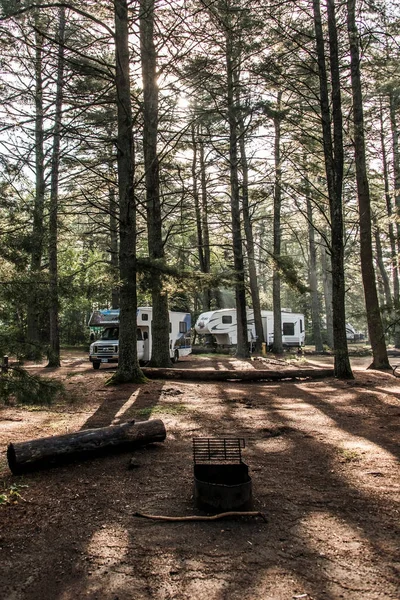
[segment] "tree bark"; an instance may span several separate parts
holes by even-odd
[[[322,275],[324,294],[324,298],[326,321],[326,335],[327,337],[326,342],[330,348],[334,348],[333,331],[333,319],[332,286],[332,276],[330,268],[328,265],[330,261],[328,261],[328,249],[324,237],[322,237],[321,242],[320,256],[322,271]]]
[[[60,346],[59,313],[58,268],[58,233],[59,191],[60,153],[62,117],[63,94],[64,90],[64,50],[65,28],[65,7],[61,6],[59,11],[58,44],[59,42],[58,54],[57,77],[54,129],[53,138],[53,147],[51,181],[49,226],[49,246],[50,312],[49,316],[50,326],[50,341],[48,355],[48,367],[60,367]]]
[[[154,261],[154,270],[152,274],[152,352],[150,364],[155,367],[167,367],[172,365],[169,346],[169,325],[168,296],[163,284],[163,275],[161,267],[165,259],[164,247],[162,235],[162,221],[159,182],[159,161],[157,149],[158,127],[158,97],[157,74],[157,60],[154,39],[154,0],[140,0],[140,40],[142,71],[144,124],[143,131],[143,142],[145,174],[148,240],[149,257]]]
[[[320,303],[318,290],[317,269],[317,256],[315,240],[315,231],[313,223],[313,217],[312,204],[309,195],[308,183],[306,183],[306,188],[307,192],[306,196],[308,227],[309,250],[310,256],[309,277],[311,300],[311,312],[313,336],[315,348],[317,352],[323,352],[323,345],[320,322]]]
[[[379,114],[380,126],[380,132],[381,150],[383,173],[385,196],[387,214],[389,222],[388,227],[388,231],[391,253],[392,285],[393,283],[393,297],[394,303],[398,302],[400,293],[399,280],[399,267],[398,256],[396,246],[396,236],[394,231],[393,214],[393,207],[390,192],[388,159],[387,154],[385,140],[384,118],[382,105],[382,101],[380,101],[380,110]]]
[[[20,474],[38,468],[61,465],[72,460],[88,458],[98,455],[102,455],[116,451],[128,451],[147,444],[164,441],[166,437],[165,426],[161,420],[152,420],[138,423],[131,422],[113,426],[94,429],[89,429],[70,434],[60,435],[23,442],[9,444],[7,451],[8,464],[13,474]]]
[[[389,103],[390,119],[392,138],[393,169],[394,181],[394,191],[397,220],[397,250],[400,254],[400,225],[399,221],[400,215],[400,162],[399,139],[399,132],[396,113],[398,108],[398,101],[397,96],[398,92],[390,91],[389,96]]]
[[[373,361],[369,368],[384,370],[390,369],[380,311],[376,285],[376,280],[373,262],[371,222],[371,205],[366,160],[364,130],[363,102],[361,82],[358,36],[355,14],[356,0],[347,0],[347,24],[350,50],[351,72],[351,79],[353,103],[354,147],[359,211],[360,233],[360,245],[361,267],[367,315],[368,328],[373,357]]]
[[[228,21],[225,31],[226,52],[227,98],[229,136],[230,195],[232,232],[235,276],[236,278],[235,291],[237,318],[237,347],[236,356],[246,358],[250,356],[249,349],[247,327],[245,282],[241,224],[238,169],[238,124],[236,115],[237,109],[235,102],[235,72],[238,68],[238,50],[235,45],[230,24]]]
[[[400,226],[399,222],[400,210],[400,164],[399,141],[399,136],[396,113],[396,103],[395,91],[389,92],[389,108],[392,139],[393,172],[394,176],[394,188],[396,223],[396,236],[394,232],[394,226],[392,220],[389,221],[389,235],[391,247],[392,258],[393,280],[394,318],[395,323],[394,328],[394,344],[396,348],[400,348],[400,326],[398,322],[398,315],[400,311],[399,261],[400,243]],[[389,219],[392,215],[393,211],[389,191],[389,180],[386,151],[384,142],[383,123],[383,116],[381,110],[381,127],[382,155],[384,170],[386,203]]]
[[[40,18],[37,10],[35,16],[35,135],[35,194],[33,218],[31,262],[31,275],[32,281],[30,297],[27,309],[27,335],[28,347],[26,353],[27,358],[36,358],[39,352],[40,340],[39,327],[40,305],[40,294],[36,280],[40,272],[43,252],[44,226],[45,175],[44,160],[44,118],[43,95],[43,36],[40,30]]]
[[[112,276],[111,307],[115,309],[119,308],[120,304],[119,270],[118,243],[118,225],[117,204],[115,198],[115,187],[111,182],[109,185],[109,207],[110,229],[110,263]]]
[[[261,309],[255,255],[255,248],[252,223],[251,219],[249,203],[249,170],[246,152],[245,127],[243,117],[239,113],[238,122],[240,160],[242,175],[242,200],[243,222],[246,241],[247,256],[250,288],[254,318],[256,339],[254,349],[257,352],[261,352],[264,339],[264,333],[262,324]],[[237,89],[237,105],[240,106],[240,96],[238,86]]]
[[[207,197],[204,158],[204,150],[202,142],[198,140],[198,128],[193,123],[192,128],[192,146],[193,150],[192,167],[192,177],[193,195],[196,221],[197,243],[200,271],[206,274],[210,272],[209,238],[208,233],[207,202]],[[202,311],[208,311],[211,307],[211,290],[207,289],[201,292],[202,300]],[[198,168],[198,163],[200,167],[201,186],[199,191],[198,181],[199,177]]]
[[[144,367],[143,371],[146,376],[151,379],[184,380],[209,381],[227,381],[231,380],[238,381],[261,381],[289,379],[311,379],[327,377],[334,377],[334,369],[289,369],[276,371],[272,370],[229,370],[217,371],[209,369],[196,370],[180,369],[155,369]]]
[[[380,274],[384,296],[384,302],[388,310],[390,311],[392,303],[392,299],[390,285],[389,277],[386,271],[385,263],[383,257],[382,243],[380,236],[380,229],[376,218],[373,216],[374,228],[375,247],[376,253],[376,260]]]
[[[274,194],[273,227],[273,253],[274,257],[273,276],[273,305],[274,323],[273,327],[274,333],[274,339],[272,347],[272,351],[277,354],[283,354],[282,329],[281,304],[281,283],[280,268],[279,264],[281,256],[281,220],[282,198],[282,176],[281,153],[281,106],[282,92],[278,91],[276,113],[273,120],[275,133],[274,144],[274,161],[275,173]]]
[[[336,376],[344,379],[353,378],[348,354],[345,313],[344,251],[342,201],[343,161],[342,122],[337,33],[333,0],[327,0],[332,93],[333,129],[333,138],[332,140],[330,103],[328,89],[328,79],[326,70],[324,40],[319,0],[313,0],[314,25],[315,29],[320,89],[320,100],[325,166],[330,207],[331,227],[331,252],[332,280],[335,282],[332,291],[333,335],[335,358],[335,372]]]
[[[203,236],[203,254],[205,273],[210,273],[211,269],[210,239],[209,232],[209,217],[208,194],[207,177],[205,153],[205,145],[203,139],[200,137],[199,144],[199,156],[200,176],[201,194],[200,192],[201,204],[201,217]],[[204,299],[204,303],[208,310],[211,306],[213,296],[218,296],[219,290],[205,290]]]
[[[117,154],[120,225],[120,240],[119,257],[121,286],[120,291],[120,312],[119,357],[118,369],[109,383],[132,382],[143,381],[143,375],[138,365],[136,328],[137,296],[136,276],[137,272],[136,247],[136,210],[134,190],[134,160],[133,127],[130,91],[129,66],[128,15],[127,0],[114,0],[116,77],[117,115],[118,126],[117,141],[118,152]]]

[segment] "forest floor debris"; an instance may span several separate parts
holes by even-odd
[[[0,496],[7,500],[0,504],[0,591],[3,600],[96,600],[286,600],[294,597],[321,600],[397,600],[400,574],[399,548],[399,459],[400,381],[390,373],[367,371],[369,357],[352,359],[356,385],[333,378],[309,381],[263,382],[151,381],[142,385],[105,386],[114,366],[94,371],[82,352],[64,353],[61,369],[52,371],[41,365],[25,365],[30,371],[63,379],[71,400],[44,407],[1,406],[0,411]],[[192,497],[193,477],[192,442],[193,437],[245,437],[244,461],[249,465],[253,485],[254,509],[267,515],[268,524],[249,519],[230,521],[165,523],[132,517],[137,510],[154,515],[196,515]],[[141,448],[132,453],[109,456],[16,477],[9,472],[6,457],[7,443],[122,423],[133,419],[142,420],[162,418],[168,432],[163,445]],[[239,361],[235,357],[199,356],[179,360],[178,368],[215,369],[267,368],[265,361]],[[331,367],[333,358],[313,356],[302,360],[301,366]],[[136,468],[129,467],[132,457]]]

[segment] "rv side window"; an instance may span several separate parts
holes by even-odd
[[[169,322],[169,332],[172,333],[172,324],[173,323]]]
[[[142,321],[148,321],[148,319],[149,315],[146,313],[142,313],[141,318],[142,316]]]
[[[283,323],[283,335],[294,335],[295,331],[294,332],[295,327],[294,323]]]
[[[179,322],[179,333],[186,333],[187,331],[187,323],[185,322]]]
[[[140,341],[144,338],[142,338],[142,333],[141,329],[138,328],[137,331],[137,340]]]
[[[302,334],[303,330],[303,322],[301,318],[300,320],[300,331]]]
[[[223,315],[222,318],[222,323],[225,324],[231,324],[232,322],[232,316],[228,315]]]

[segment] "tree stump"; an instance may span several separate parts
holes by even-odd
[[[39,468],[61,465],[76,459],[82,459],[100,455],[104,455],[116,452],[128,451],[147,444],[164,441],[166,437],[166,430],[163,422],[157,419],[148,421],[136,423],[132,421],[118,425],[94,429],[88,429],[73,433],[43,438],[17,443],[10,443],[7,450],[8,465],[13,474],[19,474]]]

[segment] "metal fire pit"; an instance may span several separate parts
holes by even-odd
[[[242,460],[241,451],[245,446],[244,439],[236,438],[224,438],[220,439],[206,438],[194,438],[193,443],[194,475],[194,497],[196,505],[202,509],[223,512],[235,510],[250,510],[252,505],[252,485],[251,478],[248,473],[248,467]]]

